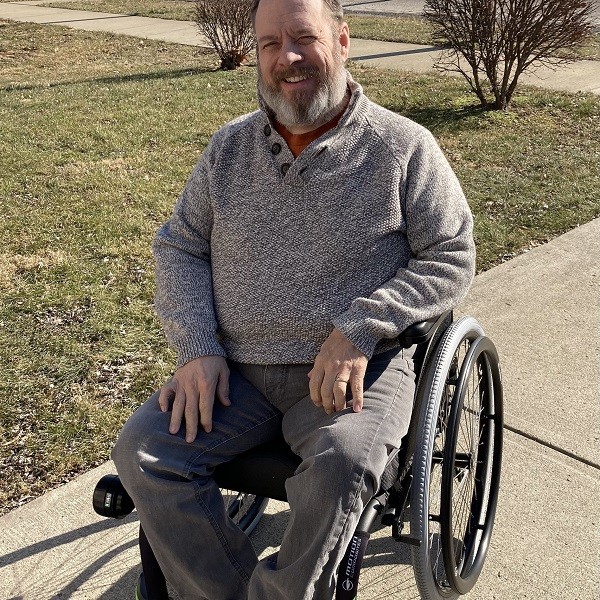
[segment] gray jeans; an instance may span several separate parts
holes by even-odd
[[[185,442],[182,431],[177,435],[168,434],[169,413],[160,412],[156,394],[129,418],[112,453],[122,482],[135,503],[141,523],[166,578],[184,600],[332,600],[337,567],[352,536],[363,507],[377,489],[391,450],[399,445],[408,428],[414,395],[414,375],[411,350],[394,350],[371,358],[365,378],[364,409],[358,414],[349,407],[330,416],[310,401],[307,374],[313,365],[253,365],[230,363],[230,407],[215,403],[212,432],[200,431],[192,444]],[[211,478],[214,467],[239,453],[278,436],[282,432],[293,451],[303,459],[294,476],[285,483],[291,515],[279,552],[259,562],[249,539],[226,515],[220,491]]]

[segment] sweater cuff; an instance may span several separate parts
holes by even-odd
[[[347,339],[370,360],[381,337],[375,333],[375,325],[374,321],[371,328],[369,322],[374,320],[365,315],[357,315],[355,311],[348,311],[335,318],[332,322],[335,328],[342,332]]]
[[[208,335],[201,337],[196,337],[184,340],[178,340],[176,347],[178,357],[176,367],[178,368],[195,359],[202,356],[221,356],[227,358],[226,352],[213,335]]]

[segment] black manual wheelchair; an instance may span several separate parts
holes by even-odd
[[[464,317],[455,322],[450,310],[437,318],[412,325],[398,338],[403,347],[417,346],[415,357],[417,386],[411,426],[400,448],[391,455],[379,491],[364,508],[356,530],[338,570],[336,600],[352,600],[356,598],[361,563],[371,533],[380,519],[382,526],[389,526],[394,540],[410,545],[414,574],[421,598],[428,600],[454,599],[471,591],[481,572],[491,538],[498,496],[502,454],[503,426],[503,400],[500,367],[496,348],[473,317]],[[286,501],[285,480],[293,474],[300,461],[282,439],[258,447],[219,467],[213,474],[223,493],[230,518],[249,534],[258,523],[270,498]],[[94,509],[101,515],[119,518],[131,513],[134,506],[116,475],[106,475],[96,486],[93,498]],[[144,534],[140,527],[140,547],[146,600],[168,600],[166,582]]]

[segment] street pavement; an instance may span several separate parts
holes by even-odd
[[[465,598],[472,600],[597,600],[600,587],[600,524],[600,419],[598,397],[600,390],[600,266],[600,218],[477,276],[469,296],[456,312],[475,316],[499,348],[506,398],[505,456],[496,526],[487,562],[478,585]],[[121,522],[100,518],[91,509],[91,498],[94,485],[104,473],[114,472],[114,465],[108,463],[0,518],[0,600],[95,599],[130,600],[139,569],[136,539],[138,523],[135,512]],[[127,28],[113,15],[46,9],[29,5],[0,3],[0,19],[61,23],[79,27],[114,26],[119,33],[146,37],[167,35],[169,28],[175,39],[167,40],[196,44],[203,43],[179,22],[129,17]],[[392,541],[387,530],[378,530],[373,538],[363,574],[359,600],[418,598],[406,549]],[[276,549],[287,519],[287,506],[273,501],[252,538],[260,557]],[[431,50],[393,50],[384,45],[356,47],[358,40],[354,41],[357,58],[379,55],[403,57],[430,56]],[[559,73],[552,76],[552,82],[562,79],[566,88],[578,91],[580,84]]]

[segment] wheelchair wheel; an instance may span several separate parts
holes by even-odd
[[[466,594],[472,589],[482,569],[492,532],[497,502],[500,477],[502,448],[502,391],[497,351],[489,338],[479,337],[470,347],[461,367],[448,420],[447,436],[443,460],[441,502],[441,519],[442,549],[446,574],[451,587],[460,594]]]
[[[412,548],[413,569],[421,597],[427,600],[453,599],[471,589],[481,570],[491,535],[497,497],[500,466],[502,426],[501,416],[502,404],[498,362],[495,350],[474,318],[466,317],[449,326],[421,375],[417,395],[418,425],[415,430],[411,506],[411,536],[418,540],[419,545]]]
[[[221,488],[226,511],[229,517],[248,535],[253,531],[263,515],[269,500],[268,498]]]

